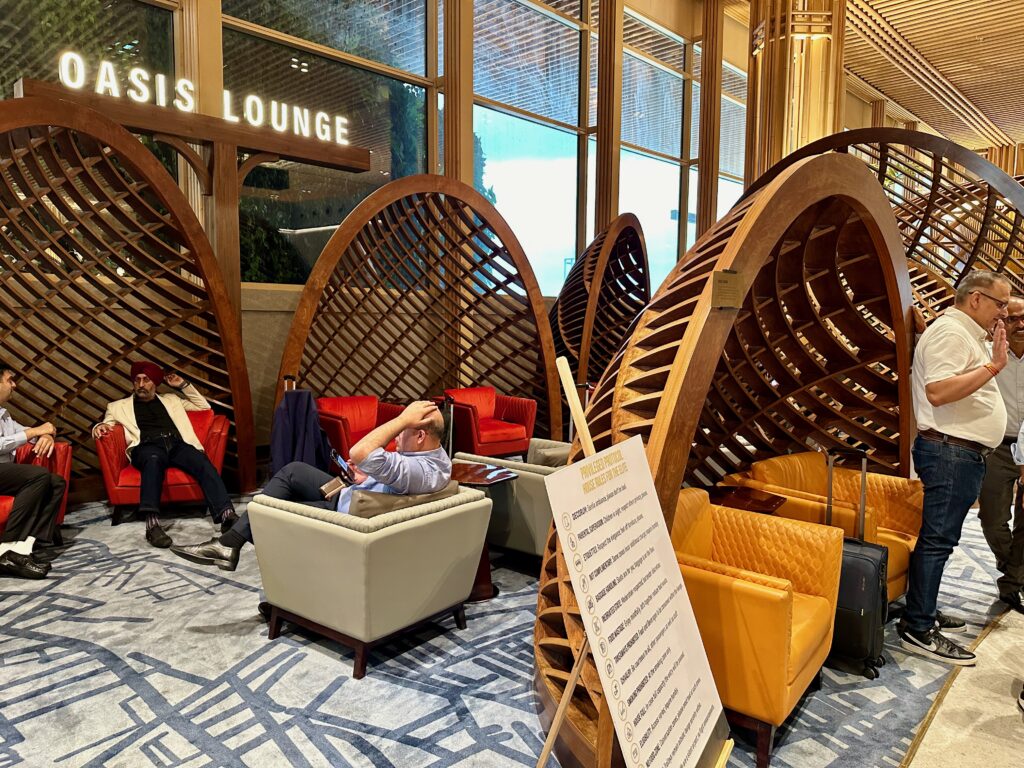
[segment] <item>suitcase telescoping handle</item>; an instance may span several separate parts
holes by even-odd
[[[832,525],[833,505],[833,475],[834,463],[837,456],[852,456],[861,458],[861,479],[860,500],[857,523],[856,538],[863,541],[865,534],[866,496],[867,454],[865,450],[856,448],[829,448],[827,452],[828,471],[827,480],[827,494],[826,525]]]

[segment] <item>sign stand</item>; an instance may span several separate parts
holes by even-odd
[[[545,768],[557,738],[590,649],[589,637],[585,637],[555,713],[544,745],[535,768]],[[560,356],[556,362],[560,379],[583,452],[587,458],[596,453],[572,374],[566,358]],[[697,764],[701,768],[724,768],[735,744],[729,736],[729,728],[722,713],[713,727],[712,733]],[[594,768],[610,768],[610,766],[600,765]]]

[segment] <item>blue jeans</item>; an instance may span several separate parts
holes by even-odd
[[[916,470],[924,486],[924,496],[920,534],[915,549],[910,558],[909,580],[904,621],[910,629],[921,632],[931,629],[935,624],[938,592],[945,564],[960,539],[963,523],[971,506],[978,498],[985,472],[985,460],[980,452],[964,447],[925,439],[919,436],[915,440],[912,453]]]

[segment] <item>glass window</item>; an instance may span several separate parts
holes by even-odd
[[[692,93],[689,120],[689,159],[693,160],[698,157],[699,141],[700,105],[700,96],[701,88],[698,82],[694,82],[692,86]]]
[[[696,218],[697,198],[699,179],[698,167],[694,165],[689,167],[688,174],[686,240],[684,251],[689,250],[696,243]]]
[[[626,52],[623,57],[623,67],[621,137],[623,142],[677,157],[681,154],[682,99],[682,77],[666,71]]]
[[[717,208],[717,214],[719,221],[732,208],[742,195],[744,189],[743,185],[740,181],[724,177],[719,177]]]
[[[499,102],[518,107],[538,115],[573,125],[578,125],[580,35],[577,29],[511,0],[475,0],[474,35],[474,93]]]
[[[82,55],[87,68],[87,82],[90,88],[94,85],[100,61],[111,61],[118,72],[122,85],[127,83],[128,70],[136,66],[171,77],[174,75],[173,12],[132,0],[107,0],[103,2],[67,2],[63,0],[6,0],[0,21],[0,98],[12,97],[14,83],[21,77],[54,82],[58,81],[58,61],[61,53],[70,49]]]
[[[624,45],[634,49],[663,65],[679,72],[684,71],[685,57],[685,49],[683,41],[679,38],[665,33],[644,22],[644,21],[628,12],[624,16],[623,39]]]
[[[648,255],[652,290],[661,283],[677,262],[679,255],[678,233],[679,229],[680,168],[678,164],[624,149],[621,153],[620,174],[620,212],[633,212],[638,218],[643,229]]]
[[[721,100],[720,153],[720,171],[733,176],[743,176],[744,168],[746,108],[723,96]]]
[[[244,281],[303,283],[324,244],[344,217],[369,194],[392,179],[426,171],[425,90],[400,81],[225,28],[223,35],[225,88],[235,94],[258,93],[266,103],[273,100],[347,117],[350,144],[371,150],[371,169],[364,173],[349,173],[282,161],[271,166],[257,168],[246,178],[240,210],[242,234],[241,262]],[[293,68],[296,58],[302,66]]]
[[[222,12],[268,28],[420,75],[425,74],[427,0],[335,0],[331,3],[318,0],[222,0]]]
[[[575,230],[577,190],[577,135],[477,105],[474,109],[475,157],[474,176],[478,190],[492,201],[515,233],[529,259],[544,296],[556,296],[564,281],[567,267],[576,257]]]

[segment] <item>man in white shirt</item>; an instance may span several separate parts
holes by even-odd
[[[980,494],[979,516],[984,534],[995,557],[1001,576],[996,583],[1001,600],[1017,611],[1024,613],[1024,602],[1021,591],[1024,586],[1024,510],[1011,511],[1015,485],[1021,475],[1022,467],[1018,466],[1011,452],[1012,445],[1017,442],[1024,416],[1024,297],[1012,296],[1009,301],[1006,328],[1009,351],[1006,366],[995,379],[1007,411],[1007,418],[1003,441],[986,459],[986,471]]]
[[[38,558],[34,551],[37,541],[53,541],[56,535],[54,526],[66,488],[65,479],[39,466],[14,463],[14,456],[18,448],[29,442],[34,443],[33,452],[42,457],[50,456],[54,448],[55,427],[48,422],[32,427],[21,425],[9,413],[5,407],[17,387],[15,371],[0,362],[0,494],[14,497],[14,502],[0,538],[0,576],[12,576],[31,579],[43,579],[50,570],[49,564]]]
[[[914,464],[924,486],[922,525],[910,564],[906,611],[897,628],[904,649],[943,662],[964,666],[975,664],[975,655],[946,638],[942,631],[962,627],[964,622],[941,617],[937,610],[937,599],[944,566],[960,538],[964,519],[980,492],[985,472],[985,457],[1003,441],[1007,414],[995,377],[1007,365],[1007,343],[1004,322],[1010,297],[1010,283],[1003,275],[975,270],[962,279],[956,290],[955,305],[930,325],[915,346],[912,375],[914,406],[918,432],[912,449]],[[985,342],[991,330],[993,339],[991,353]]]
[[[319,489],[334,476],[302,462],[292,462],[277,472],[262,491],[265,495],[306,504],[347,514],[353,490],[361,490],[397,494],[433,493],[445,489],[451,478],[452,464],[441,445],[444,420],[436,405],[427,401],[418,401],[407,406],[399,416],[375,428],[349,450],[356,483],[342,490],[336,499],[325,499]],[[229,531],[206,542],[193,545],[173,546],[170,551],[184,559],[203,565],[214,565],[223,570],[233,571],[237,566],[240,548],[254,541],[247,513],[243,513]],[[384,449],[394,439],[397,451],[389,452]]]

